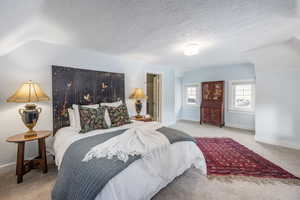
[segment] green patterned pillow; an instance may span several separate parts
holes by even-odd
[[[95,108],[78,107],[80,108],[79,109],[81,128],[80,133],[85,133],[93,130],[100,129],[104,129],[108,128],[107,124],[106,124],[104,116],[105,112],[105,108],[101,107],[95,109]]]
[[[131,123],[131,121],[128,114],[127,106],[124,104],[121,105],[117,107],[106,106],[106,107],[108,111],[111,122],[111,126],[114,127],[122,126],[122,125]]]

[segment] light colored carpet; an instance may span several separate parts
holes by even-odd
[[[288,185],[278,182],[271,184],[259,184],[251,182],[239,181],[234,181],[231,183],[214,180],[210,180],[199,174],[196,169],[191,169],[176,179],[168,186],[158,193],[153,199],[156,200],[253,200],[300,200],[300,186],[292,185]],[[182,121],[177,123],[174,127],[187,132],[194,136],[217,137],[230,137],[244,145],[271,161],[287,170],[300,178],[300,151],[258,143],[254,141],[254,136],[252,132],[235,129],[225,128],[220,128],[209,126],[201,126],[197,123],[187,122]],[[41,174],[38,170],[34,170],[24,176],[24,182],[21,184],[16,184],[14,170],[0,175],[0,199],[11,200],[46,200],[50,199],[50,193],[54,184],[57,172],[54,166],[50,165],[48,174]]]

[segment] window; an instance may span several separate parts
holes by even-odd
[[[186,86],[186,104],[191,105],[196,105],[198,104],[198,100],[197,95],[198,86],[194,85],[195,86]]]
[[[230,110],[242,111],[249,112],[254,112],[255,106],[255,82],[253,81],[231,81],[229,87],[230,94],[229,98],[230,106]]]

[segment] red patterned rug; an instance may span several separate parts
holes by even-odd
[[[207,168],[207,175],[224,175],[245,176],[267,178],[274,178],[296,180],[297,183],[300,179],[278,166],[267,160],[266,159],[230,138],[195,138],[199,147],[203,153],[206,160]]]

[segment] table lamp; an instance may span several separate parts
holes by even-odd
[[[140,113],[142,109],[142,104],[141,100],[143,99],[147,99],[147,96],[146,96],[141,88],[135,88],[133,93],[131,94],[129,98],[131,99],[135,99],[136,100],[135,105],[136,110],[137,114],[135,117],[138,118],[142,118],[142,115],[141,117]]]
[[[33,102],[47,101],[50,99],[49,98],[43,91],[38,84],[31,81],[25,83],[23,83],[21,87],[10,97],[7,100],[7,102],[22,103],[27,103],[24,110],[23,108],[19,109],[19,113],[21,116],[23,122],[28,129],[29,129],[25,135],[25,137],[34,137],[37,135],[35,131],[32,130],[35,126],[42,110],[41,108],[37,108],[35,103]]]

